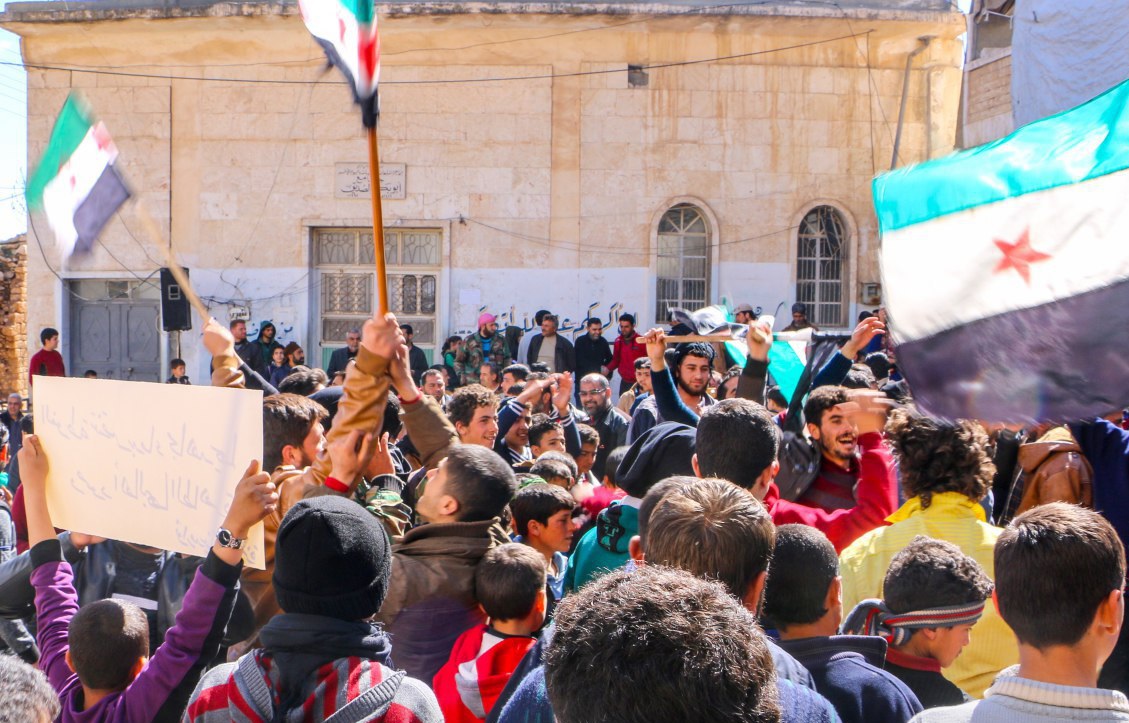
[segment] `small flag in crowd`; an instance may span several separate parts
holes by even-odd
[[[1129,402],[1129,241],[1129,81],[1076,108],[1025,126],[997,142],[880,176],[873,182],[874,199],[882,237],[882,273],[899,365],[921,407],[938,416],[1004,422],[1071,419],[1107,413]]]
[[[363,122],[366,128],[374,128],[379,114],[378,83],[380,67],[380,48],[376,14],[373,0],[299,0],[300,11],[307,28],[323,48],[331,65],[335,66],[345,74],[353,90],[356,102],[361,105]]]
[[[68,97],[55,124],[48,144],[37,167],[28,181],[26,193],[29,208],[44,211],[64,257],[89,252],[102,229],[117,210],[130,196],[130,192],[113,165],[117,157],[117,150],[104,124],[94,119],[89,109],[73,91]]]

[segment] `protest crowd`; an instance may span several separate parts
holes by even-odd
[[[245,322],[208,322],[203,333],[215,387],[263,389],[262,459],[248,460],[213,546],[194,557],[53,527],[46,491],[53,450],[42,445],[20,395],[10,395],[0,429],[7,480],[0,513],[0,721],[473,721],[586,723],[592,721],[818,721],[871,722],[1129,720],[1129,644],[1123,630],[1126,518],[1105,512],[1129,485],[1129,434],[1114,417],[1020,428],[932,418],[918,409],[886,334],[884,313],[866,314],[830,354],[812,359],[794,390],[781,390],[768,370],[773,331],[745,304],[735,313],[748,356],[736,360],[731,346],[677,338],[701,332],[684,324],[642,332],[625,313],[606,339],[601,319],[588,319],[584,335],[567,340],[551,312],[538,313],[538,334],[507,334],[484,312],[473,335],[452,338],[435,366],[412,343],[412,328],[379,314],[348,335],[325,369],[307,366],[303,348],[279,339],[268,322],[249,340]],[[32,385],[40,375],[65,375],[56,330],[46,329],[30,369]],[[260,520],[265,527],[265,570],[242,567],[240,545]],[[796,303],[788,332],[810,329],[804,305]],[[167,383],[191,385],[178,358]]]

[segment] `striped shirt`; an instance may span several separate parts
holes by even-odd
[[[922,509],[920,497],[912,498],[886,520],[893,524],[869,532],[844,549],[840,556],[843,609],[850,610],[865,598],[882,598],[882,583],[892,557],[919,535],[952,542],[982,566],[989,577],[994,578],[994,545],[1002,530],[987,523],[983,507],[960,492],[933,493],[930,507]],[[944,671],[946,677],[973,697],[981,697],[1000,671],[1018,662],[1018,649],[1014,635],[992,605],[987,605],[983,616],[971,630],[971,642],[951,666]]]

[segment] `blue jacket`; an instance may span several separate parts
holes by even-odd
[[[1129,506],[1123,502],[1129,498],[1129,433],[1102,418],[1087,422],[1076,422],[1069,425],[1070,430],[1093,470],[1093,507],[1112,524],[1123,543],[1129,546]]]
[[[915,695],[901,680],[882,669],[888,643],[879,637],[838,635],[781,641],[779,645],[790,653],[806,667],[814,679],[817,690],[833,704],[844,723],[866,723],[873,721],[904,723],[924,709]]]

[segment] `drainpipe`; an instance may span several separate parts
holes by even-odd
[[[890,170],[894,170],[897,166],[898,156],[902,134],[908,96],[912,63],[915,57],[927,49],[934,36],[923,36],[918,38],[919,46],[907,55],[903,79],[903,85],[898,120],[891,161]]]

